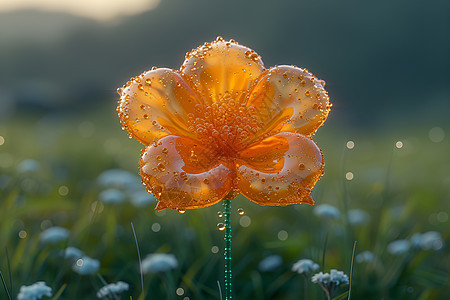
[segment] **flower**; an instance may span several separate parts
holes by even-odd
[[[338,209],[335,207],[331,205],[327,204],[322,204],[315,207],[314,208],[313,213],[317,216],[325,218],[336,219],[337,219],[340,217],[340,213]]]
[[[292,66],[277,66],[266,70],[260,57],[254,51],[231,40],[227,42],[220,37],[215,41],[201,46],[189,53],[179,71],[163,68],[155,68],[131,79],[123,88],[118,89],[120,99],[117,109],[120,120],[130,136],[147,146],[142,152],[140,163],[140,173],[142,182],[159,201],[156,209],[161,210],[166,208],[183,210],[210,206],[224,199],[232,199],[239,193],[258,204],[283,206],[298,203],[314,204],[310,196],[311,190],[323,173],[323,160],[321,152],[311,138],[327,117],[331,106],[323,81],[316,78],[308,70]]]
[[[421,233],[416,233],[412,235],[410,239],[411,243],[414,248],[419,248],[423,250],[441,250],[444,246],[444,242],[440,233],[435,231],[427,231],[429,232]]]
[[[91,258],[87,256],[83,256],[74,262],[72,266],[73,271],[81,275],[87,275],[94,274],[98,271],[100,267],[100,263],[99,260]]]
[[[74,260],[83,257],[84,253],[79,249],[75,247],[72,247],[70,246],[61,251],[62,256],[66,259]]]
[[[56,226],[49,228],[42,232],[41,231],[40,238],[41,242],[46,243],[54,244],[65,240],[69,237],[70,233],[68,229]]]
[[[172,269],[174,269],[178,266],[178,262],[175,256],[172,254],[157,253],[155,254],[149,254],[142,262],[142,267],[143,273],[159,273],[166,272]]]
[[[356,255],[356,262],[361,263],[365,262],[368,263],[374,261],[374,254],[372,252],[368,251],[364,251]]]
[[[313,261],[309,259],[302,259],[298,261],[292,266],[292,271],[296,272],[300,274],[306,274],[315,271],[319,269],[319,265]]]
[[[21,286],[20,289],[19,293],[17,296],[17,300],[33,300],[40,299],[44,296],[51,297],[52,295],[52,289],[46,285],[45,281],[41,281],[33,284],[29,286]]]
[[[283,261],[281,256],[279,255],[270,255],[266,257],[258,264],[258,267],[261,272],[268,272],[273,271],[279,267],[282,263]]]
[[[129,284],[121,281],[116,282],[118,283],[113,283],[106,285],[99,290],[96,294],[98,298],[102,298],[117,295],[129,289]]]
[[[126,188],[132,185],[139,185],[139,177],[127,171],[119,169],[111,169],[104,171],[97,177],[97,181],[100,186],[106,188]]]
[[[387,247],[388,252],[394,255],[400,255],[406,252],[410,249],[411,243],[410,241],[403,239],[399,239],[401,240],[396,240],[389,243]]]
[[[117,189],[113,188],[110,188],[103,191],[99,194],[99,200],[104,203],[112,204],[116,204],[124,202],[125,198],[125,197],[124,193]]]
[[[358,209],[353,209],[348,211],[348,220],[350,224],[355,225],[363,225],[369,222],[370,218],[370,215],[366,212],[364,210]]]

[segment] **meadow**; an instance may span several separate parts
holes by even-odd
[[[50,113],[43,116],[23,114],[0,124],[0,266],[3,284],[0,299],[15,299],[21,286],[43,281],[52,289],[52,299],[95,299],[97,293],[105,284],[122,281],[130,285],[122,294],[106,293],[103,299],[221,299],[219,283],[223,288],[223,234],[216,225],[224,221],[219,216],[222,205],[187,211],[183,214],[169,210],[156,212],[154,198],[146,193],[137,174],[141,145],[122,131],[112,103],[107,107],[94,107],[84,111]],[[235,299],[327,299],[320,286],[310,281],[314,273],[338,269],[351,277],[351,299],[444,299],[448,293],[450,265],[449,247],[450,229],[448,217],[450,190],[450,141],[444,129],[428,122],[385,130],[341,128],[328,123],[314,137],[325,156],[325,174],[314,189],[315,206],[297,205],[282,207],[259,206],[241,196],[232,201],[233,241],[232,245],[233,291]],[[149,254],[160,253],[172,254],[176,261],[172,265],[146,266],[142,285],[138,252],[143,261]],[[67,247],[75,247],[100,264],[90,270],[76,267],[80,257],[68,255]],[[306,274],[292,271],[292,267],[299,259],[311,259],[319,265],[319,270]],[[349,284],[340,284],[334,294],[334,299],[348,299]],[[52,237],[42,233],[55,226],[67,229]]]

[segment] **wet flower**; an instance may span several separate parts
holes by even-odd
[[[83,256],[75,261],[72,266],[73,271],[81,275],[89,275],[94,274],[99,270],[100,266],[100,264],[99,260],[91,258],[87,256]]]
[[[125,198],[125,196],[123,192],[114,188],[110,188],[103,191],[99,194],[99,200],[104,203],[112,204],[116,204],[124,202]]]
[[[320,285],[325,293],[327,295],[328,299],[332,299],[336,288],[337,287],[342,284],[348,284],[349,280],[348,276],[343,272],[335,269],[331,269],[330,273],[326,273],[320,272],[314,275],[311,279],[312,282]]]
[[[44,296],[51,297],[52,295],[52,289],[46,285],[46,283],[42,281],[33,284],[29,286],[21,286],[20,289],[19,293],[17,296],[17,300],[35,300],[40,299]]]
[[[372,252],[368,251],[364,251],[356,255],[356,261],[357,263],[361,263],[366,262],[366,263],[371,262],[374,260],[374,256]]]
[[[265,257],[258,265],[258,269],[262,272],[269,272],[273,271],[279,267],[282,263],[283,261],[281,256],[279,255],[272,255]]]
[[[41,231],[40,238],[41,242],[46,243],[54,244],[68,239],[70,232],[68,229],[56,226],[47,229],[42,232]]]
[[[348,220],[350,224],[355,225],[363,225],[368,223],[370,219],[370,215],[366,212],[364,210],[358,209],[353,209],[348,211]]]
[[[307,274],[315,271],[319,269],[319,265],[313,261],[309,259],[302,259],[298,261],[292,266],[292,271],[296,272],[300,274]]]
[[[115,295],[119,295],[125,291],[129,290],[129,284],[121,281],[116,282],[118,283],[113,283],[106,285],[99,290],[96,294],[98,298],[111,297]]]
[[[308,70],[292,66],[277,66],[266,70],[260,57],[254,51],[231,40],[228,42],[219,37],[216,41],[201,46],[189,53],[179,71],[161,68],[155,68],[132,79],[118,91],[121,97],[117,110],[123,126],[131,136],[145,145],[140,162],[140,173],[144,186],[160,200],[156,209],[191,209],[212,205],[224,199],[232,199],[239,193],[261,205],[285,205],[299,203],[314,203],[310,196],[311,190],[323,173],[323,161],[321,151],[310,138],[327,118],[331,106],[323,82],[312,75]]]
[[[435,231],[427,231],[429,232],[421,233],[415,233],[410,239],[411,243],[414,248],[419,248],[423,250],[441,250],[444,246],[444,241],[440,233]]]
[[[150,254],[142,261],[142,265],[143,273],[159,273],[166,272],[172,269],[174,269],[178,266],[178,262],[175,256],[172,254],[157,253],[155,254]]]
[[[322,204],[315,207],[314,208],[313,213],[317,216],[325,218],[336,219],[337,219],[340,217],[340,213],[338,209],[335,207],[331,205],[327,204]]]
[[[394,255],[400,255],[407,252],[410,249],[411,245],[410,241],[403,239],[399,239],[401,240],[396,240],[389,243],[387,247],[388,252]]]

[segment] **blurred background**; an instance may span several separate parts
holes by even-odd
[[[283,257],[287,269],[278,273],[283,278],[266,299],[297,299],[285,291],[296,282],[284,273],[302,253],[320,258],[325,236],[330,231],[329,247],[342,250],[330,251],[330,266],[348,271],[353,237],[361,241],[361,250],[381,249],[390,241],[433,229],[449,239],[448,218],[450,191],[450,16],[450,2],[446,0],[417,1],[413,0],[386,1],[326,0],[307,1],[289,0],[274,1],[144,0],[90,0],[67,1],[45,0],[0,0],[0,188],[3,213],[12,212],[1,224],[2,241],[14,250],[24,239],[22,230],[30,237],[52,224],[72,228],[78,235],[74,240],[104,259],[104,273],[112,279],[119,279],[112,270],[120,268],[106,248],[112,245],[116,227],[100,248],[83,228],[91,226],[92,220],[84,215],[83,206],[89,211],[98,204],[98,176],[107,169],[121,169],[137,175],[140,144],[127,138],[116,115],[117,89],[129,79],[155,66],[179,69],[186,52],[219,36],[236,41],[256,51],[267,66],[292,64],[309,69],[314,75],[325,81],[333,106],[329,118],[314,139],[325,153],[326,173],[314,191],[314,199],[319,203],[329,203],[344,211],[349,208],[363,208],[373,217],[365,230],[348,232],[345,246],[340,245],[342,236],[333,233],[323,223],[311,221],[312,208],[259,208],[243,198],[241,202],[253,224],[241,238],[243,244],[252,232],[253,240],[236,254],[241,267],[237,272],[247,283],[237,287],[241,294],[256,297],[250,290],[265,294],[264,283],[274,281],[270,276],[255,277],[248,270],[266,255],[276,253]],[[394,274],[395,283],[382,281],[385,268],[370,268],[379,276],[355,279],[361,296],[377,299],[441,299],[448,277],[450,261],[426,259],[428,269],[418,275],[409,269]],[[208,232],[215,227],[217,207],[180,215],[170,212],[165,222],[154,213],[152,203],[146,210],[132,209],[114,211],[104,220],[98,219],[105,227],[122,226],[130,239],[124,247],[122,261],[130,260],[135,251],[129,225],[130,220],[143,222],[137,231],[143,238],[160,231],[148,231],[157,222],[171,234],[178,224],[185,222],[220,243],[220,232]],[[300,241],[300,245],[285,244],[284,232],[301,236],[300,227],[317,231],[314,237]],[[38,280],[43,271],[30,272],[17,266],[17,283]],[[153,251],[175,251],[175,244],[158,236],[160,248],[149,242],[142,246]],[[31,169],[39,168],[37,177],[24,177],[22,162],[37,162]],[[208,290],[215,296],[216,281],[204,279],[198,289]],[[213,225],[207,230],[191,219],[200,216]],[[247,258],[245,251],[256,247],[263,250]],[[381,288],[370,290],[375,277],[379,279]],[[437,279],[427,277],[430,273],[439,274]],[[259,215],[265,217],[266,222],[256,221]],[[0,266],[7,267],[0,254]],[[187,292],[189,284],[180,279]],[[129,265],[129,273],[137,271]],[[273,236],[261,234],[274,231]],[[186,270],[187,258],[181,269]]]

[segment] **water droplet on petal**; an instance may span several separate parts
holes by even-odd
[[[219,212],[217,213],[219,218],[222,218],[223,217],[223,213],[221,211],[217,211]]]
[[[165,167],[164,164],[160,163],[157,165],[158,170],[163,171],[165,171]]]
[[[177,212],[181,214],[183,214],[187,211],[184,209],[177,209]]]
[[[245,212],[244,209],[240,208],[239,207],[237,211],[239,215],[244,215]]]

